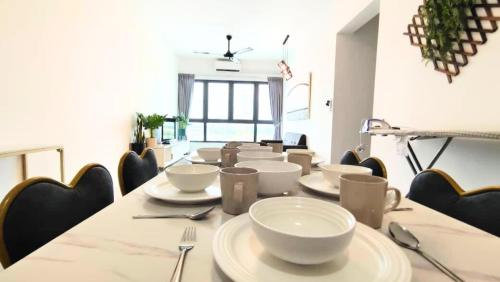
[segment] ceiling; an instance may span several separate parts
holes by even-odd
[[[192,51],[205,51],[223,54],[227,49],[226,33],[234,36],[231,45],[232,51],[250,47],[255,50],[238,57],[242,59],[254,59],[258,60],[277,59],[281,58],[282,52],[281,44],[287,34],[291,34],[291,40],[310,29],[330,21],[333,0],[271,0],[166,0],[150,0],[146,9],[147,15],[154,15],[159,24],[163,24],[167,38],[176,54],[184,56],[203,57],[208,55],[195,55]]]

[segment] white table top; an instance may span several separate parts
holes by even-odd
[[[186,219],[167,219],[133,220],[132,216],[138,214],[156,214],[189,209],[194,207],[175,206],[149,198],[140,187],[112,205],[47,244],[0,274],[0,281],[168,281],[174,269],[178,256],[178,243],[184,229],[189,224],[197,227],[198,241],[194,249],[188,254],[182,281],[224,281],[228,280],[215,264],[212,254],[212,239],[218,227],[233,216],[222,212],[219,204],[206,220],[198,221],[190,221]],[[404,198],[401,207],[413,207],[414,211],[386,213],[382,232],[386,233],[387,224],[392,221],[397,221],[406,226],[421,240],[422,248],[458,274],[467,281],[500,281],[500,239]],[[452,281],[412,251],[404,250],[411,262],[413,269],[413,281]],[[165,175],[161,174],[144,185],[150,185],[166,181]],[[320,196],[300,191],[299,195],[314,197]]]

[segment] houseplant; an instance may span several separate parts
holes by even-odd
[[[473,0],[425,0],[422,10],[426,32],[425,38],[427,43],[423,48],[423,57],[427,60],[432,60],[439,58],[449,60],[454,53],[454,47],[461,35],[467,28],[467,11],[472,5]]]
[[[145,147],[145,143],[144,124],[144,115],[141,113],[136,113],[136,126],[133,132],[134,136],[133,142],[130,145],[130,149],[138,154],[141,154]]]
[[[166,117],[158,114],[152,114],[147,116],[146,115],[144,122],[144,128],[148,130],[149,130],[149,136],[146,140],[147,147],[154,147],[158,143],[156,138],[155,135],[155,130],[159,128],[159,127],[163,125],[165,118]]]
[[[184,113],[180,113],[180,115],[176,117],[176,121],[178,122],[179,126],[178,135],[178,139],[181,140],[186,140],[187,138],[186,133],[186,129],[188,125],[189,121],[189,120]]]

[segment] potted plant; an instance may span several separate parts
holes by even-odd
[[[165,116],[164,116],[157,114],[153,114],[145,117],[144,124],[144,128],[149,130],[149,136],[146,140],[147,147],[155,147],[158,143],[156,138],[155,135],[155,130],[162,126],[165,120]]]
[[[184,113],[180,113],[180,115],[176,117],[176,121],[177,121],[179,125],[178,134],[178,139],[181,140],[186,140],[187,138],[186,133],[186,129],[188,125],[189,121],[189,120]]]
[[[141,154],[145,147],[145,143],[144,124],[144,119],[145,121],[144,115],[140,113],[136,113],[136,126],[133,132],[134,138],[132,142],[131,144],[130,142],[130,149],[138,154]]]

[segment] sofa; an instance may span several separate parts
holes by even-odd
[[[269,143],[275,143],[279,142],[279,143],[283,142],[283,151],[285,151],[289,149],[308,149],[308,147],[306,141],[306,135],[300,133],[296,133],[288,132],[284,134],[283,140],[262,140],[261,142],[266,144]]]

